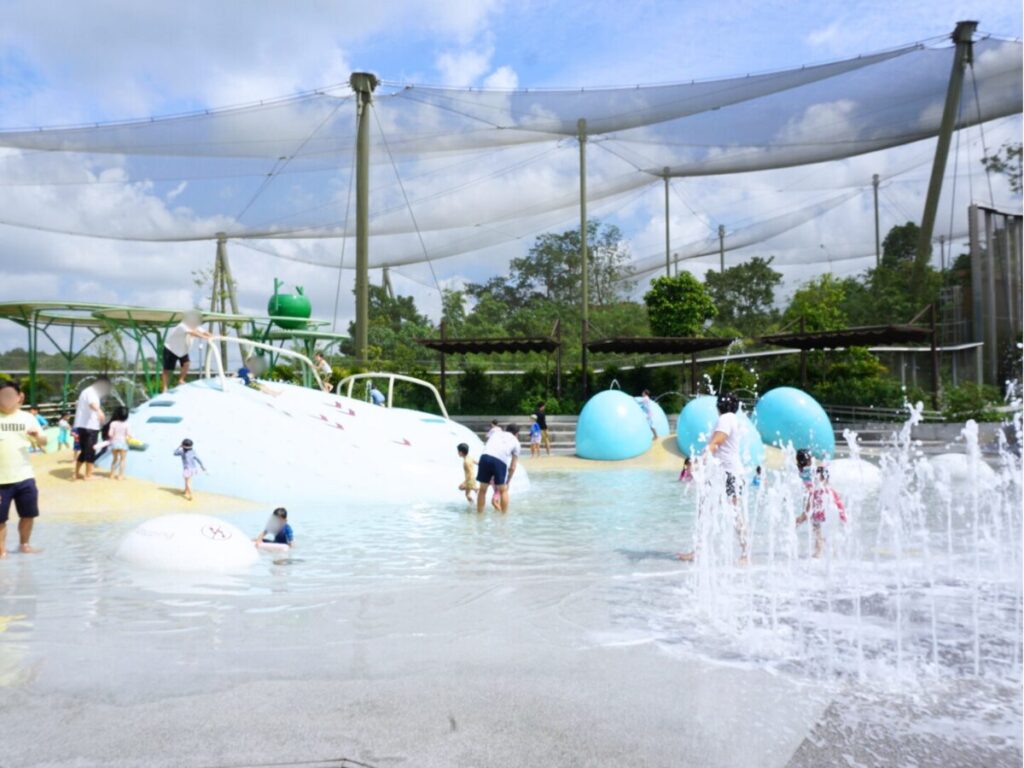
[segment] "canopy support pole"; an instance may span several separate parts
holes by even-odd
[[[931,342],[931,350],[930,348],[932,372],[931,379],[932,396],[931,400],[933,410],[939,410],[940,378],[940,365],[938,349],[938,333],[937,310],[935,303],[932,303],[929,308],[930,312]]]
[[[446,356],[443,343],[446,338],[446,321],[441,318],[440,325],[440,336],[442,343],[442,347],[440,351],[440,392],[442,401],[447,405],[446,375]]]
[[[354,351],[357,364],[363,365],[367,362],[368,330],[369,277],[368,270],[369,186],[370,121],[369,108],[372,102],[372,94],[379,81],[374,74],[361,72],[351,74],[350,85],[357,96],[357,117],[358,121],[356,153],[356,273],[355,282],[356,304]]]
[[[724,242],[725,238],[725,226],[720,224],[718,228],[720,262],[720,273],[724,273],[725,267],[724,268],[725,248]]]
[[[692,352],[690,356],[690,386],[691,394],[694,398],[699,394],[698,389],[698,380],[697,357],[695,352]]]
[[[555,324],[555,338],[557,343],[556,354],[556,397],[560,400],[562,396],[562,344],[561,321],[559,317]]]
[[[807,386],[807,363],[808,353],[806,349],[801,349],[800,354],[800,374],[801,388],[806,390]],[[800,332],[805,334],[806,328],[806,322],[805,317],[801,316],[799,322]]]
[[[665,226],[665,257],[666,277],[671,277],[670,229],[670,215],[669,184],[670,180],[669,175],[669,167],[664,167],[664,204]]]
[[[881,252],[880,239],[879,196],[879,184],[880,178],[878,173],[872,175],[874,215],[875,242],[876,268],[880,267]]]
[[[584,403],[588,398],[588,350],[589,310],[587,210],[586,187],[586,143],[587,139],[586,119],[580,118],[577,122],[579,150],[580,192],[580,248],[581,270],[581,385],[582,399]]]
[[[972,37],[977,27],[977,21],[959,21],[951,37],[956,46],[936,148],[919,234],[914,270],[914,282],[919,291],[925,284],[923,277],[930,258],[931,244],[944,175],[953,131],[956,127],[961,98],[965,67],[973,61]]]

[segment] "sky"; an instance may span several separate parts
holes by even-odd
[[[980,31],[1020,38],[1022,5],[1015,0],[868,2],[599,2],[477,1],[293,2],[71,2],[0,0],[0,128],[86,123],[207,109],[280,96],[347,81],[351,71],[369,70],[390,81],[497,88],[589,87],[659,83],[754,73],[829,61],[950,33],[958,19],[978,19]],[[0,226],[0,301],[52,298],[183,307],[200,299],[190,273],[213,263],[212,243],[144,243],[87,238]],[[701,240],[723,220],[733,227],[763,219],[780,210],[770,191],[799,182],[808,192],[799,202],[821,200],[835,191],[817,191],[804,170],[672,183],[674,241]],[[819,271],[853,274],[869,266],[872,243],[871,197],[861,194],[832,212],[736,257],[788,253],[816,263],[787,267],[783,295]],[[88,207],[93,216],[153,218],[165,215],[178,190],[119,184],[115,178],[70,198],[56,189],[10,185],[0,200],[42,210],[56,222],[72,219]],[[233,244],[229,248],[244,311],[262,312],[275,275],[305,286],[319,317],[332,319],[339,272],[281,259]],[[525,237],[480,253],[392,271],[393,284],[435,316],[440,306],[434,280],[451,287],[499,273],[530,245]],[[597,212],[620,226],[637,257],[657,252],[663,237],[662,188],[655,184]],[[917,168],[882,191],[883,228],[920,216],[932,144],[925,142],[892,153],[884,163]],[[292,241],[270,249],[320,261],[336,258],[336,241]],[[978,166],[982,134],[975,128],[962,135],[960,167]],[[987,126],[986,145],[1021,136],[1019,118]],[[352,314],[351,271],[342,271],[338,327],[343,330]],[[564,186],[574,151],[551,161],[549,183]],[[853,158],[838,172],[866,178],[881,161]],[[939,228],[957,229],[956,212],[968,201],[962,187],[956,202],[940,217]],[[0,323],[0,350],[24,344],[22,331]],[[975,197],[988,195],[983,175],[960,180]],[[0,191],[19,159],[0,154]],[[993,196],[999,204],[1019,206],[997,178]],[[698,275],[713,262],[692,263]]]

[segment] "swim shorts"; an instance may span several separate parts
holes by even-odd
[[[96,450],[96,445],[99,438],[99,430],[87,429],[79,426],[78,430],[79,444],[79,454],[77,458],[78,462],[91,464],[95,463],[97,455]]]
[[[733,473],[725,472],[725,481],[726,495],[731,498],[735,497],[741,494],[743,489],[743,484]]]
[[[38,500],[38,491],[34,477],[16,483],[0,485],[0,524],[4,524],[8,521],[10,507],[13,502],[19,518],[23,519],[39,517]]]
[[[477,475],[476,479],[480,483],[487,485],[493,481],[496,486],[506,485],[507,467],[505,463],[495,457],[485,454],[479,460]]]
[[[179,356],[177,355],[168,348],[164,346],[162,357],[162,365],[164,371],[174,371],[179,362],[183,365],[189,362],[189,355]]]

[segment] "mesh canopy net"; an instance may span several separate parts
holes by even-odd
[[[370,266],[402,265],[476,252],[577,219],[578,132],[583,119],[588,143],[588,200],[594,213],[614,208],[669,178],[739,174],[834,161],[921,141],[937,134],[954,54],[951,45],[934,41],[816,66],[719,80],[621,88],[505,91],[412,86],[384,82],[374,94],[370,186]],[[74,234],[151,241],[184,241],[216,238],[275,239],[347,238],[354,235],[353,173],[356,138],[356,100],[347,83],[276,100],[182,115],[105,124],[0,130],[0,223]],[[958,123],[961,128],[1022,111],[1021,42],[984,37],[975,43],[970,87],[965,87]],[[782,233],[859,195],[847,181],[832,186],[827,195],[793,201],[787,213],[729,231],[731,249]],[[674,249],[682,260],[718,252],[718,239],[691,240]],[[664,263],[652,254],[635,262],[641,274]]]

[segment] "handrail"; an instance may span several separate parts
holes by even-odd
[[[339,381],[335,389],[336,394],[341,395],[343,386],[347,384],[345,396],[351,398],[354,384],[358,380],[371,380],[377,378],[384,378],[388,380],[387,403],[388,408],[393,407],[394,382],[399,380],[425,387],[433,393],[441,412],[446,419],[450,418],[442,398],[434,385],[426,381],[402,374],[378,372],[369,372],[353,374]]]
[[[262,349],[276,355],[298,360],[309,367],[319,389],[323,391],[323,382],[313,362],[303,354],[297,352],[254,340],[214,335],[207,339],[207,352],[205,357],[204,372],[206,379],[211,377],[210,364],[211,351],[216,359],[222,388],[226,385],[224,370],[219,350],[214,342],[231,342],[246,347]]]

